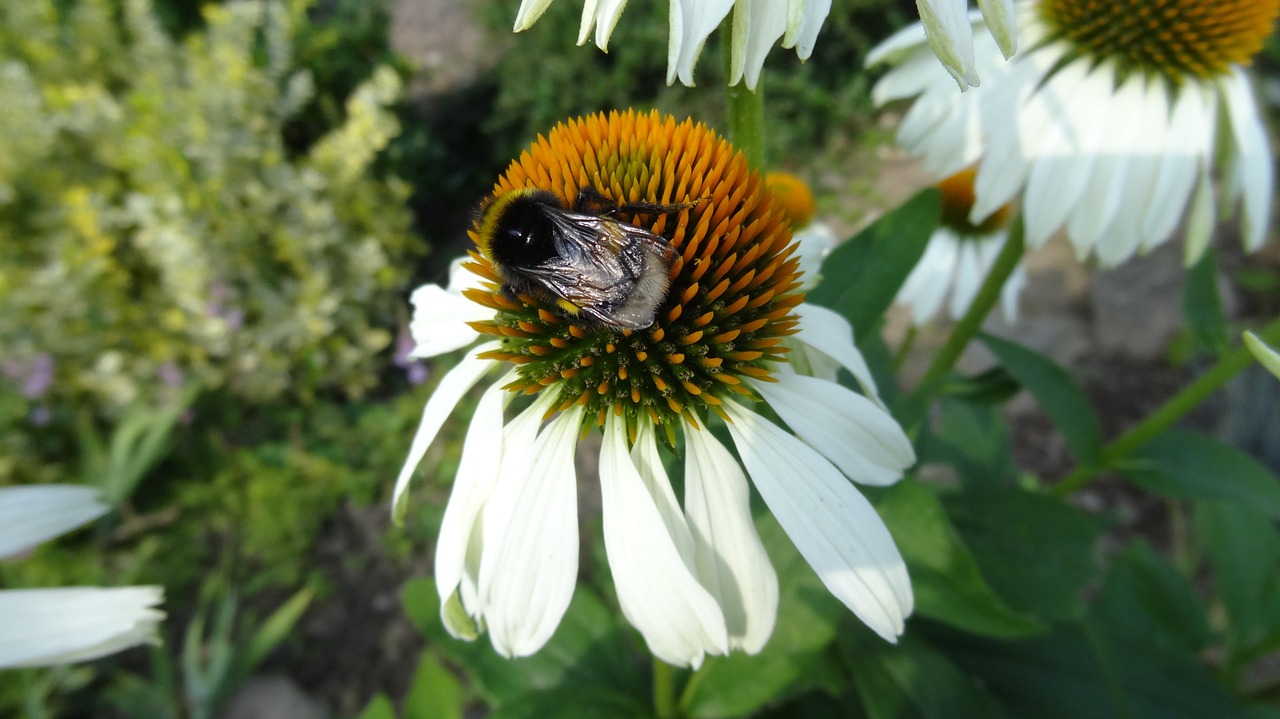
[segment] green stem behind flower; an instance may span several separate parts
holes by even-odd
[[[1090,484],[1101,471],[1111,467],[1166,430],[1255,361],[1248,347],[1240,346],[1222,357],[1216,364],[1138,424],[1104,447],[1097,464],[1079,467],[1052,488],[1053,493],[1062,496],[1074,492]],[[1280,342],[1280,317],[1257,334],[1268,343]]]
[[[953,328],[944,345],[940,348],[916,389],[903,403],[900,417],[904,426],[913,434],[925,417],[930,401],[945,383],[947,376],[992,309],[1000,300],[1005,283],[1017,267],[1025,251],[1024,230],[1021,217],[1013,221],[1008,238],[984,282],[966,312]]]
[[[765,155],[764,142],[765,130],[763,104],[763,78],[759,80],[755,92],[748,90],[744,80],[735,85],[727,86],[727,105],[729,125],[729,138],[733,145],[745,155],[751,168],[762,172],[765,168]],[[725,38],[723,58],[726,79],[732,76],[732,43]]]
[[[655,657],[653,661],[653,675],[654,709],[657,719],[672,719],[678,716],[677,711],[675,692],[674,671],[672,666]]]

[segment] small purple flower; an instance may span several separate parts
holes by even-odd
[[[53,381],[54,362],[52,355],[46,352],[40,352],[29,363],[16,359],[10,359],[3,362],[0,366],[0,370],[6,378],[20,385],[21,394],[28,399],[35,400],[43,396],[51,386]]]
[[[411,335],[407,327],[401,327],[396,340],[396,347],[393,359],[394,365],[405,369],[408,381],[414,385],[420,384],[427,379],[427,370],[424,363],[410,357],[415,345]]]
[[[177,365],[172,362],[166,362],[158,368],[157,373],[159,378],[163,384],[171,388],[179,388],[183,385],[185,377],[183,372]]]

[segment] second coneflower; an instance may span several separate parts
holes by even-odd
[[[443,378],[430,399],[395,491],[395,512],[402,517],[405,488],[435,435],[465,393],[487,381],[469,427],[437,547],[436,575],[445,626],[456,636],[473,638],[484,630],[503,656],[524,656],[540,649],[558,626],[576,585],[579,546],[574,458],[577,441],[587,431],[604,435],[599,465],[605,546],[621,609],[657,657],[672,664],[698,666],[706,654],[761,650],[772,630],[777,609],[777,579],[751,520],[747,475],[798,549],[832,593],[883,638],[895,640],[914,604],[905,566],[884,523],[850,481],[892,484],[915,459],[908,438],[882,405],[846,322],[831,311],[804,304],[791,234],[784,218],[743,156],[701,124],[627,111],[569,121],[540,138],[498,180],[491,201],[526,188],[544,189],[569,208],[585,191],[620,209],[613,218],[651,232],[673,248],[667,291],[651,325],[632,330],[595,321],[537,293],[513,293],[488,257],[478,251],[456,266],[448,288],[428,284],[413,294],[416,356],[430,356],[476,344]],[[684,459],[684,503],[676,498],[660,457],[671,450]],[[725,421],[742,463],[707,428],[711,418]],[[841,366],[858,381],[861,395],[834,381]],[[646,205],[663,207],[659,212],[629,212]]]

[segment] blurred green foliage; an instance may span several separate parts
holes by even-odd
[[[286,395],[304,400],[329,387],[357,396],[375,382],[374,355],[388,346],[406,279],[405,260],[423,249],[410,232],[407,184],[369,172],[377,155],[400,130],[392,111],[401,83],[391,68],[378,68],[347,100],[344,118],[294,157],[281,132],[314,95],[311,74],[293,69],[290,39],[296,18],[280,4],[256,2],[206,6],[206,29],[175,42],[159,27],[146,0],[81,0],[60,9],[47,2],[8,4],[0,15],[0,99],[6,131],[0,138],[0,347],[12,377],[45,362],[51,377],[41,392],[25,392],[31,403],[55,407],[94,407],[109,416],[139,398],[157,402],[175,385],[192,382],[256,402]]]

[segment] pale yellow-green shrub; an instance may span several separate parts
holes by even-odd
[[[158,399],[180,380],[221,388],[249,401],[310,394],[330,386],[356,395],[374,382],[374,355],[387,346],[411,256],[424,248],[410,233],[406,184],[371,171],[375,157],[400,130],[390,107],[401,89],[395,72],[382,67],[351,95],[344,122],[299,156],[291,156],[281,130],[312,93],[310,76],[290,64],[291,27],[300,16],[280,3],[253,1],[206,7],[207,28],[176,42],[160,29],[146,0],[78,0],[72,3],[25,0],[0,5],[0,365],[10,397],[22,386],[22,369],[53,357],[53,380],[31,406],[90,407],[106,417],[132,402]]]

